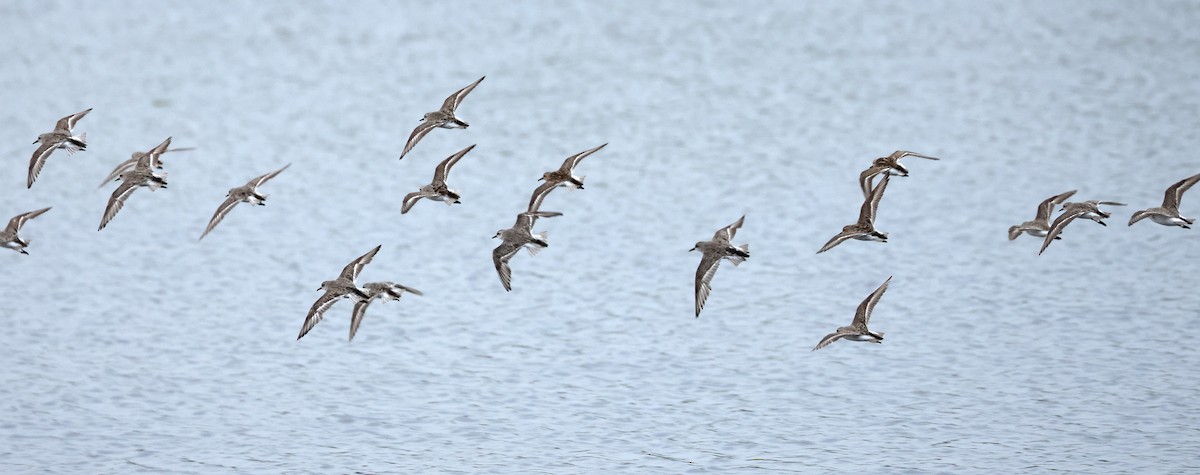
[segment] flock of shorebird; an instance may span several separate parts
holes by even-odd
[[[532,255],[548,246],[546,232],[532,232],[537,219],[561,216],[561,212],[539,210],[547,195],[556,188],[583,189],[585,176],[573,174],[580,161],[608,145],[604,144],[569,156],[558,169],[544,172],[524,211],[518,213],[514,225],[493,235],[502,240],[491,255],[503,289],[512,291],[509,260],[524,248]],[[423,295],[416,289],[391,282],[356,283],[357,276],[382,248],[378,246],[348,264],[336,279],[323,282],[319,289],[324,291],[309,310],[297,339],[304,337],[320,321],[331,306],[344,297],[354,300],[349,337],[352,341],[370,304],[374,299],[398,300],[404,292]],[[898,162],[908,155],[933,160],[938,158],[899,149],[888,156],[875,159],[858,177],[864,197],[856,223],[845,226],[816,252],[821,254],[851,239],[866,241],[887,242],[888,235],[874,228],[878,207],[892,176],[908,177],[910,172]],[[1076,189],[1049,197],[1038,205],[1035,218],[1008,229],[1009,241],[1023,234],[1044,238],[1039,255],[1077,218],[1086,218],[1103,225],[1111,215],[1098,206],[1125,206],[1119,202],[1095,200],[1066,203]],[[119,164],[102,182],[101,187],[113,181],[121,182],[108,201],[98,229],[102,230],[116,215],[134,190],[145,186],[152,191],[167,187],[167,174],[154,172],[163,168],[161,156],[167,152],[190,150],[186,148],[170,149],[171,137],[146,152],[134,152],[131,158]],[[744,222],[745,216],[717,231],[711,240],[697,242],[691,250],[703,253],[695,277],[695,314],[698,318],[711,290],[710,283],[722,259],[736,266],[750,257],[749,244],[733,245],[732,241]],[[92,110],[88,109],[60,119],[52,132],[39,135],[29,165],[27,187],[31,187],[51,154],[59,148],[70,154],[87,149],[86,134],[74,135],[75,124]],[[426,113],[410,135],[399,158],[403,159],[434,128],[468,128],[470,124],[455,115],[460,102],[485,79],[481,78],[450,95],[438,110]],[[890,284],[890,276],[859,305],[851,323],[823,337],[812,351],[820,349],[840,339],[881,343],[884,335],[867,327],[872,311]],[[447,185],[449,170],[476,146],[467,146],[436,165],[432,182],[403,197],[400,214],[408,213],[421,198],[452,204],[460,203],[460,194]],[[1183,193],[1200,181],[1199,173],[1177,182],[1166,189],[1162,205],[1132,213],[1129,226],[1148,217],[1160,225],[1190,228],[1195,219],[1183,217],[1178,210]],[[268,196],[259,192],[258,188],[287,169],[290,164],[231,189],[198,239],[206,237],[239,202],[264,205]],[[26,255],[29,242],[17,235],[26,222],[52,209],[47,207],[14,216],[0,235],[0,245]],[[1061,205],[1061,213],[1050,222],[1055,207]]]

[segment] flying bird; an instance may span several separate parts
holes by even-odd
[[[884,333],[869,330],[867,326],[873,310],[885,292],[892,277],[890,277],[865,299],[857,308],[854,318],[849,326],[842,327],[822,338],[812,351],[818,350],[840,339],[846,339],[852,341],[861,341],[877,343],[882,343]]]
[[[290,167],[290,163],[279,169],[252,179],[244,185],[230,189],[224,202],[217,208],[199,239],[203,239],[238,203],[243,202],[264,206],[268,195],[261,194],[257,188]]]
[[[335,280],[324,281],[318,290],[322,290],[326,292],[314,302],[307,315],[297,340],[302,338],[322,319],[325,312],[341,298],[351,298],[357,302],[368,301],[371,297],[368,291],[358,287],[355,282],[358,275],[367,264],[371,262],[373,258],[382,247],[379,245],[351,262],[346,266]]]
[[[471,145],[447,158],[437,165],[432,182],[424,186],[418,191],[407,194],[404,198],[401,213],[405,214],[422,198],[445,202],[448,205],[459,203],[460,196],[457,191],[450,189],[446,183],[447,176],[451,168],[477,145]]]
[[[1011,226],[1008,231],[1008,236],[1009,240],[1014,240],[1023,233],[1037,237],[1045,237],[1050,228],[1049,221],[1050,216],[1056,206],[1075,194],[1077,190],[1072,190],[1048,198],[1041,202],[1038,206],[1036,214],[1034,219],[1015,226]]]
[[[493,261],[501,282],[506,291],[511,291],[511,270],[507,262],[522,248],[526,248],[530,255],[534,256],[543,248],[548,247],[547,236],[546,232],[534,234],[532,228],[538,218],[545,218],[561,216],[562,212],[544,211],[529,211],[519,214],[513,227],[499,230],[492,238],[502,238],[502,243],[493,250]]]
[[[349,340],[352,341],[361,323],[367,308],[372,301],[376,299],[381,299],[385,301],[400,299],[401,295],[405,292],[420,296],[424,294],[413,288],[390,282],[371,282],[363,285],[363,288],[367,293],[369,297],[365,300],[361,300],[355,303],[353,310],[351,324],[349,332]]]
[[[81,150],[86,150],[86,133],[74,136],[72,130],[78,121],[93,109],[89,109],[64,117],[57,122],[53,131],[39,135],[33,144],[41,143],[32,156],[30,161],[27,182],[27,188],[31,188],[49,156],[56,149],[65,149],[69,155]]]
[[[154,190],[167,187],[166,172],[160,175],[153,173],[152,164],[156,158],[167,150],[171,141],[169,136],[165,141],[141,157],[133,169],[120,174],[117,178],[122,182],[111,196],[108,202],[98,230],[102,230],[115,216],[122,208],[125,202],[135,189],[144,186]]]
[[[547,195],[553,190],[561,186],[570,189],[583,189],[585,175],[574,176],[573,169],[586,157],[605,147],[607,143],[594,148],[569,156],[557,170],[545,172],[539,180],[546,182],[538,186],[532,194],[528,210],[533,211],[538,209]]]
[[[1107,201],[1091,200],[1077,203],[1073,202],[1064,203],[1059,216],[1051,223],[1050,228],[1039,251],[1039,256],[1053,242],[1067,225],[1077,218],[1089,219],[1107,227],[1107,224],[1102,220],[1108,218],[1112,215],[1097,208],[1101,205],[1124,206],[1123,203]]]
[[[900,159],[908,156],[912,156],[934,160],[940,160],[937,158],[908,151],[897,150],[887,157],[881,157],[874,160],[872,166],[862,172],[859,179],[860,187],[863,191],[864,197],[869,196],[872,188],[872,178],[882,173],[899,176],[906,177],[910,174],[907,169],[899,163]]]
[[[1194,223],[1194,219],[1183,217],[1178,210],[1183,194],[1200,180],[1200,173],[1179,181],[1168,187],[1161,206],[1147,209],[1136,212],[1132,215],[1128,225],[1131,226],[1136,222],[1148,217],[1154,222],[1166,226],[1179,226],[1186,229],[1190,229],[1190,225]]]
[[[435,128],[466,128],[470,125],[456,116],[456,110],[460,103],[486,76],[484,76],[473,83],[459,90],[447,97],[439,110],[425,113],[419,125],[413,130],[400,156],[401,160],[421,139]]]
[[[880,232],[875,229],[874,224],[879,203],[890,179],[890,175],[885,174],[882,180],[874,187],[861,206],[858,221],[854,224],[844,226],[841,232],[830,239],[817,253],[822,253],[852,238],[857,240],[887,242],[887,233]]]
[[[735,267],[745,260],[750,256],[748,243],[737,247],[731,243],[735,236],[737,231],[744,223],[744,215],[735,222],[717,231],[712,240],[697,242],[689,252],[699,250],[703,254],[695,275],[695,315],[697,319],[711,291],[710,283],[722,259],[729,260]]]
[[[103,187],[109,183],[115,181],[121,174],[134,168],[139,159],[148,152],[137,151],[132,154],[130,158],[118,164],[102,182],[99,187]],[[152,160],[151,167],[154,169],[162,169],[163,165],[161,161],[161,153]],[[196,149],[194,147],[185,147],[181,148],[169,148],[162,153],[171,152],[188,151]]]
[[[37,217],[51,209],[50,207],[40,209],[20,214],[10,219],[6,227],[0,233],[0,246],[28,255],[28,252],[24,249],[29,245],[30,241],[21,239],[18,234],[23,225],[29,220]]]

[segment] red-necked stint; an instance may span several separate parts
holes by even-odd
[[[874,308],[885,292],[892,277],[890,276],[858,306],[852,322],[849,326],[842,327],[822,338],[812,351],[818,350],[840,339],[878,343],[882,343],[884,332],[875,332],[868,329],[868,323]]]
[[[735,236],[737,231],[744,223],[744,215],[735,222],[717,231],[712,240],[697,242],[689,252],[699,250],[703,254],[695,276],[695,315],[697,319],[711,291],[710,283],[722,259],[726,259],[736,266],[745,260],[750,256],[748,243],[737,247],[731,243]]]
[[[1049,219],[1056,206],[1075,194],[1077,190],[1072,190],[1048,198],[1041,202],[1038,206],[1036,214],[1034,219],[1015,226],[1011,226],[1008,231],[1008,236],[1009,240],[1014,240],[1023,233],[1037,237],[1045,237],[1050,228]]]
[[[420,296],[424,294],[413,288],[390,282],[373,282],[362,285],[369,296],[367,300],[363,300],[356,302],[354,306],[349,334],[349,340],[352,341],[361,323],[366,310],[370,303],[377,298],[387,301],[400,299],[401,295],[405,292]]]
[[[433,179],[431,183],[422,187],[419,191],[407,194],[403,200],[401,213],[405,214],[422,198],[445,202],[448,205],[459,203],[460,196],[458,192],[449,188],[446,181],[450,169],[477,145],[471,145],[447,158],[437,165]]]
[[[886,157],[881,157],[874,160],[872,166],[862,172],[859,179],[860,184],[864,197],[869,195],[872,188],[872,180],[874,176],[885,172],[889,175],[895,175],[905,177],[909,176],[908,170],[899,163],[900,159],[908,156],[912,156],[934,160],[940,160],[937,158],[909,151],[898,150]]]
[[[877,231],[874,226],[874,222],[879,203],[890,179],[890,175],[885,174],[882,179],[871,191],[860,208],[859,220],[854,224],[844,226],[842,231],[831,239],[817,251],[818,254],[826,251],[852,238],[857,240],[887,242],[887,233]]]
[[[539,208],[546,195],[556,188],[562,186],[571,189],[583,189],[584,175],[574,176],[573,170],[581,160],[605,147],[607,143],[594,148],[578,153],[567,158],[558,170],[546,172],[538,179],[546,182],[537,187],[532,194],[528,210],[533,211]]]
[[[1107,226],[1103,219],[1109,218],[1111,214],[1098,209],[1098,205],[1124,206],[1124,203],[1095,200],[1081,202],[1073,202],[1063,203],[1062,212],[1051,224],[1038,255],[1041,255],[1051,242],[1055,240],[1066,226],[1076,218],[1083,218],[1092,220],[1102,225]]]
[[[367,291],[358,287],[355,282],[358,275],[367,264],[371,262],[373,258],[382,247],[379,245],[350,263],[346,266],[335,280],[324,281],[318,290],[322,290],[326,292],[314,302],[307,315],[297,340],[301,339],[322,319],[325,312],[341,298],[351,298],[358,302],[369,300],[371,296]]]
[[[52,132],[40,134],[34,144],[41,143],[31,157],[28,173],[27,188],[31,188],[50,154],[57,149],[65,149],[69,155],[80,150],[86,150],[86,133],[74,137],[72,130],[78,121],[93,109],[89,109],[67,116],[59,120]]]
[[[225,200],[214,213],[199,239],[203,239],[238,203],[243,202],[263,206],[268,196],[260,193],[257,188],[281,173],[289,167],[290,163],[279,169],[252,179],[244,185],[230,189]]]
[[[533,211],[519,214],[513,227],[499,230],[492,238],[500,237],[503,242],[493,250],[493,261],[501,282],[506,291],[511,291],[511,270],[507,262],[520,250],[525,247],[531,256],[536,255],[539,250],[548,246],[546,231],[534,235],[532,228],[538,218],[545,218],[561,216],[562,212],[544,211]]]
[[[1134,212],[1129,222],[1130,227],[1136,222],[1148,217],[1157,224],[1168,226],[1179,226],[1186,229],[1190,229],[1190,225],[1194,223],[1194,219],[1183,217],[1179,212],[1178,208],[1183,194],[1200,180],[1200,173],[1175,183],[1167,189],[1161,206]]]
[[[440,109],[436,111],[425,113],[419,125],[413,130],[400,156],[401,160],[421,139],[435,128],[466,128],[470,125],[455,115],[456,109],[462,101],[486,76],[484,76],[473,83],[459,90],[447,97]]]
[[[137,151],[132,154],[130,158],[117,165],[113,170],[102,182],[99,186],[101,188],[111,182],[116,181],[121,174],[134,168],[137,162],[146,152]],[[154,169],[162,169],[163,165],[161,161],[161,154],[156,156],[150,165]],[[185,147],[181,148],[171,148],[164,151],[164,153],[169,152],[189,151],[195,149],[195,147]]]
[[[152,165],[157,158],[168,149],[171,140],[169,136],[165,141],[141,157],[133,169],[119,175],[118,179],[123,182],[113,193],[109,199],[98,230],[102,230],[121,209],[131,193],[139,187],[144,186],[154,190],[167,187],[166,172],[160,175],[153,173]]]
[[[21,239],[18,234],[25,222],[42,214],[51,209],[50,207],[40,209],[20,214],[10,219],[6,227],[0,233],[0,246],[28,255],[28,252],[24,249],[29,245],[30,241]]]

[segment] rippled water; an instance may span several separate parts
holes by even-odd
[[[401,472],[680,473],[865,471],[870,473],[1193,472],[1200,470],[1199,352],[1185,333],[1197,324],[1198,232],[1125,221],[1132,210],[1157,205],[1166,186],[1197,171],[1200,4],[1097,2],[777,2],[747,10],[735,2],[302,4],[189,2],[63,3],[21,1],[0,3],[0,149],[8,159],[0,184],[4,216],[53,205],[24,229],[32,256],[4,253],[0,380],[0,468],[5,473],[394,473]],[[542,173],[573,153],[607,142],[608,148],[582,162],[586,191],[553,193],[543,206],[566,215],[538,222],[552,244],[541,256],[513,258],[514,291],[504,293],[489,260],[494,230],[510,226]],[[320,283],[378,243],[384,247],[361,279],[401,281],[427,294],[372,306],[354,343],[345,342],[351,304],[338,303],[306,338],[293,340]],[[943,157],[941,162],[906,159],[912,177],[892,180],[877,225],[892,236],[888,244],[850,242],[819,256],[813,252],[858,214],[857,173],[872,159],[899,148]],[[1081,221],[1039,258],[1037,239],[1006,240],[1005,228],[1031,218],[1038,200],[1077,188],[1078,198],[1124,201],[1107,228]],[[104,232],[94,231],[111,188],[94,188],[114,164],[167,138],[198,150],[166,155],[171,189],[136,193]],[[702,318],[692,318],[692,279],[699,256],[686,250],[746,212],[738,242],[751,242],[755,255],[741,267],[722,266]],[[53,155],[31,191],[23,188],[31,141],[66,113],[95,108],[77,127],[91,138],[86,153]],[[395,159],[415,121],[450,92],[488,75],[458,110],[471,129],[432,132],[402,162]],[[895,277],[870,323],[888,336],[883,346],[842,342],[810,353],[818,338],[849,321],[858,302],[890,275]],[[263,189],[272,196],[267,207],[238,206],[204,242],[196,239],[227,189],[289,162],[294,165]],[[401,217],[400,197],[428,182],[438,161],[472,142],[480,144],[450,174],[463,205],[423,202]],[[1184,214],[1200,215],[1200,198],[1184,199]]]

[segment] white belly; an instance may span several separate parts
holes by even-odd
[[[1179,218],[1160,215],[1150,215],[1151,220],[1161,225],[1172,226],[1181,226],[1187,224],[1185,221]]]

